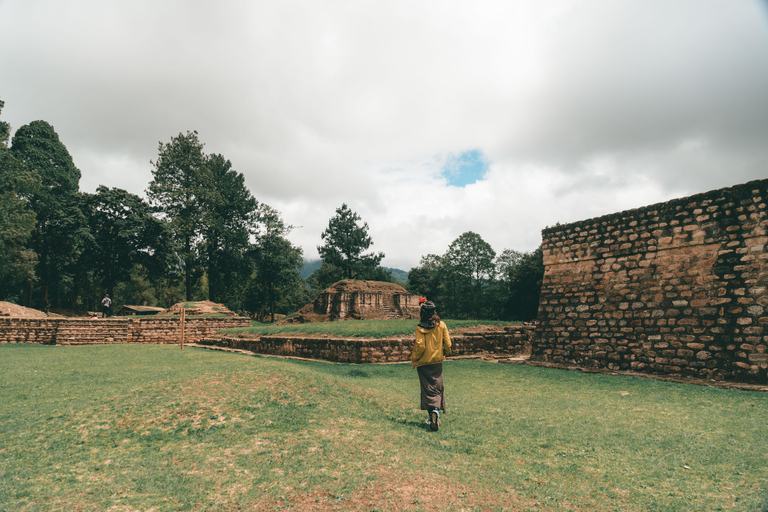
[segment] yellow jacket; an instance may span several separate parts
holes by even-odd
[[[445,356],[450,355],[451,343],[447,327],[445,323],[441,320],[440,324],[431,329],[425,329],[417,326],[415,333],[415,342],[411,356],[412,366],[415,368],[419,366],[439,363],[443,361]]]

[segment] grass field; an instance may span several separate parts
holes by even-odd
[[[470,360],[448,361],[444,366],[448,405],[441,431],[432,434],[423,423],[426,415],[418,409],[418,379],[409,364],[353,365],[279,359],[160,345],[130,345],[66,347],[32,345],[0,345],[0,511],[348,510],[673,511],[765,511],[768,486],[768,394]]]
[[[386,320],[351,320],[336,322],[324,322],[280,325],[272,324],[258,324],[245,328],[238,328],[228,329],[223,332],[230,333],[246,333],[264,335],[270,335],[291,333],[308,334],[323,334],[339,337],[359,337],[384,338],[389,336],[412,335],[419,321],[411,319],[388,319]],[[447,327],[453,329],[483,325],[509,325],[519,323],[514,322],[464,320],[445,320]]]

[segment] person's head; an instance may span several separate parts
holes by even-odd
[[[436,307],[434,303],[430,301],[426,301],[421,304],[420,309],[420,321],[419,325],[423,327],[428,326],[429,328],[433,327],[440,322],[440,318],[436,312]]]

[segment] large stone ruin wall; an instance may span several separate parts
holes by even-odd
[[[545,229],[543,233],[544,274],[532,360],[564,365],[678,375],[708,379],[768,383],[768,275],[766,245],[768,241],[768,180],[762,180],[584,221]]]

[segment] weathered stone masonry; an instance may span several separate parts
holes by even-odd
[[[532,360],[566,365],[691,376],[699,378],[768,383],[768,275],[766,245],[768,241],[768,179],[561,226],[543,230],[544,277],[539,308],[537,333],[533,345]]]
[[[320,338],[297,336],[253,336],[241,337],[226,335],[221,335],[203,339],[198,344],[245,350],[260,354],[289,356],[349,363],[409,362],[414,341],[414,336],[407,336],[379,339],[357,338]],[[451,333],[452,349],[452,356],[474,356],[486,354],[492,357],[506,357],[527,354],[530,350],[533,327],[516,325],[483,330]]]
[[[36,343],[58,345],[79,345],[113,343],[179,343],[181,339],[181,323],[179,318],[144,317],[127,319],[123,318],[90,320],[86,319],[56,318],[0,318],[0,343]],[[184,336],[186,342],[193,343],[222,329],[245,327],[250,326],[250,320],[246,318],[193,318],[185,319]]]
[[[292,336],[255,336],[217,335],[220,330],[250,326],[250,320],[246,318],[192,318],[185,321],[185,342],[242,349],[257,353],[300,357],[340,362],[363,363],[406,361],[410,359],[414,336],[379,339],[351,338],[347,339]],[[91,320],[60,318],[0,318],[0,343],[36,343],[54,345],[82,345],[124,343],[142,343],[175,344],[181,341],[181,326],[179,318],[140,317]],[[534,329],[528,326],[503,326],[494,328],[452,334],[452,356],[485,355],[494,357],[511,356],[529,353]]]

